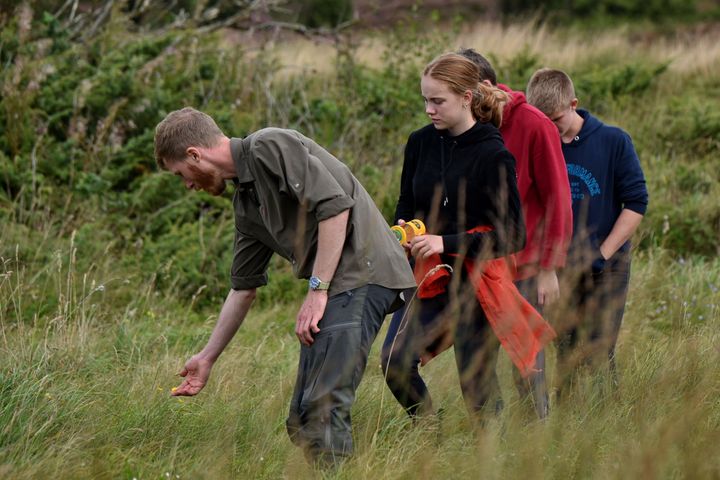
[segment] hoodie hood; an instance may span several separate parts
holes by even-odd
[[[514,91],[504,84],[498,83],[496,87],[509,94],[510,98],[509,102],[505,106],[503,110],[503,124],[509,124],[514,114],[522,104],[527,104],[527,100],[525,94],[519,91]]]
[[[573,140],[574,141],[564,145],[570,147],[575,147],[580,145],[584,142],[599,129],[603,126],[602,122],[587,111],[583,109],[576,109],[577,113],[584,119],[583,125],[580,131]]]
[[[439,136],[444,140],[450,140],[455,142],[459,146],[464,146],[470,144],[474,144],[489,139],[494,138],[502,140],[499,130],[494,125],[477,121],[471,128],[461,134],[456,136],[452,136],[447,129],[441,130],[436,130]]]

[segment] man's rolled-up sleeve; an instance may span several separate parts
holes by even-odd
[[[248,237],[237,231],[236,230],[234,254],[231,270],[231,285],[234,290],[243,290],[252,289],[266,285],[268,280],[267,269],[270,259],[273,253],[271,249],[252,237]]]
[[[260,161],[263,167],[279,179],[279,188],[281,192],[292,196],[309,211],[313,213],[318,222],[334,216],[354,206],[354,201],[349,192],[346,192],[330,170],[310,149],[299,135],[289,131],[283,131],[259,138],[256,142],[257,153],[256,159]],[[320,153],[330,155],[325,151]]]

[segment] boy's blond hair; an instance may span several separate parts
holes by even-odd
[[[527,101],[546,115],[550,116],[570,106],[571,102],[576,98],[573,82],[567,74],[561,70],[546,68],[542,68],[533,74],[528,83],[526,91]]]
[[[190,107],[185,108],[171,112],[155,127],[155,156],[158,167],[163,170],[168,170],[168,163],[185,159],[187,147],[203,147],[208,148],[216,146],[224,135],[213,119],[208,115]]]

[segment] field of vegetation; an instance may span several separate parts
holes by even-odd
[[[356,456],[331,478],[716,478],[720,477],[720,40],[720,24],[688,22],[674,27],[637,22],[562,26],[534,21],[494,23],[448,22],[427,14],[402,22],[387,31],[351,30],[322,38],[175,25],[143,30],[118,8],[108,12],[102,25],[80,31],[67,28],[67,18],[23,6],[0,17],[0,478],[317,478],[285,434],[284,421],[294,380],[299,344],[292,330],[306,287],[279,258],[272,261],[269,279],[241,330],[214,369],[210,384],[196,398],[170,398],[183,362],[204,345],[229,285],[233,221],[231,199],[186,191],[176,177],[157,172],[152,154],[153,127],[168,112],[189,104],[212,115],[230,136],[242,136],[264,126],[291,127],[311,136],[351,167],[389,221],[397,198],[403,146],[410,132],[426,123],[419,87],[419,70],[436,54],[468,45],[490,56],[500,80],[521,91],[533,70],[545,65],[565,69],[574,77],[581,105],[631,133],[647,178],[651,206],[637,236],[629,301],[617,351],[621,385],[615,396],[601,397],[590,377],[553,409],[546,423],[535,422],[511,385],[509,359],[501,357],[499,366],[506,409],[483,430],[473,431],[461,400],[452,354],[445,354],[422,370],[433,395],[445,411],[439,433],[433,425],[411,425],[383,383],[376,342],[353,412]]]

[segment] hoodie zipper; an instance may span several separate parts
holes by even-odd
[[[454,139],[450,145],[450,159],[446,167],[445,162],[445,150],[444,143],[445,139],[442,135],[441,138],[441,179],[443,190],[443,207],[447,207],[449,201],[445,175],[446,171],[449,167],[453,159],[454,147],[458,144]]]

